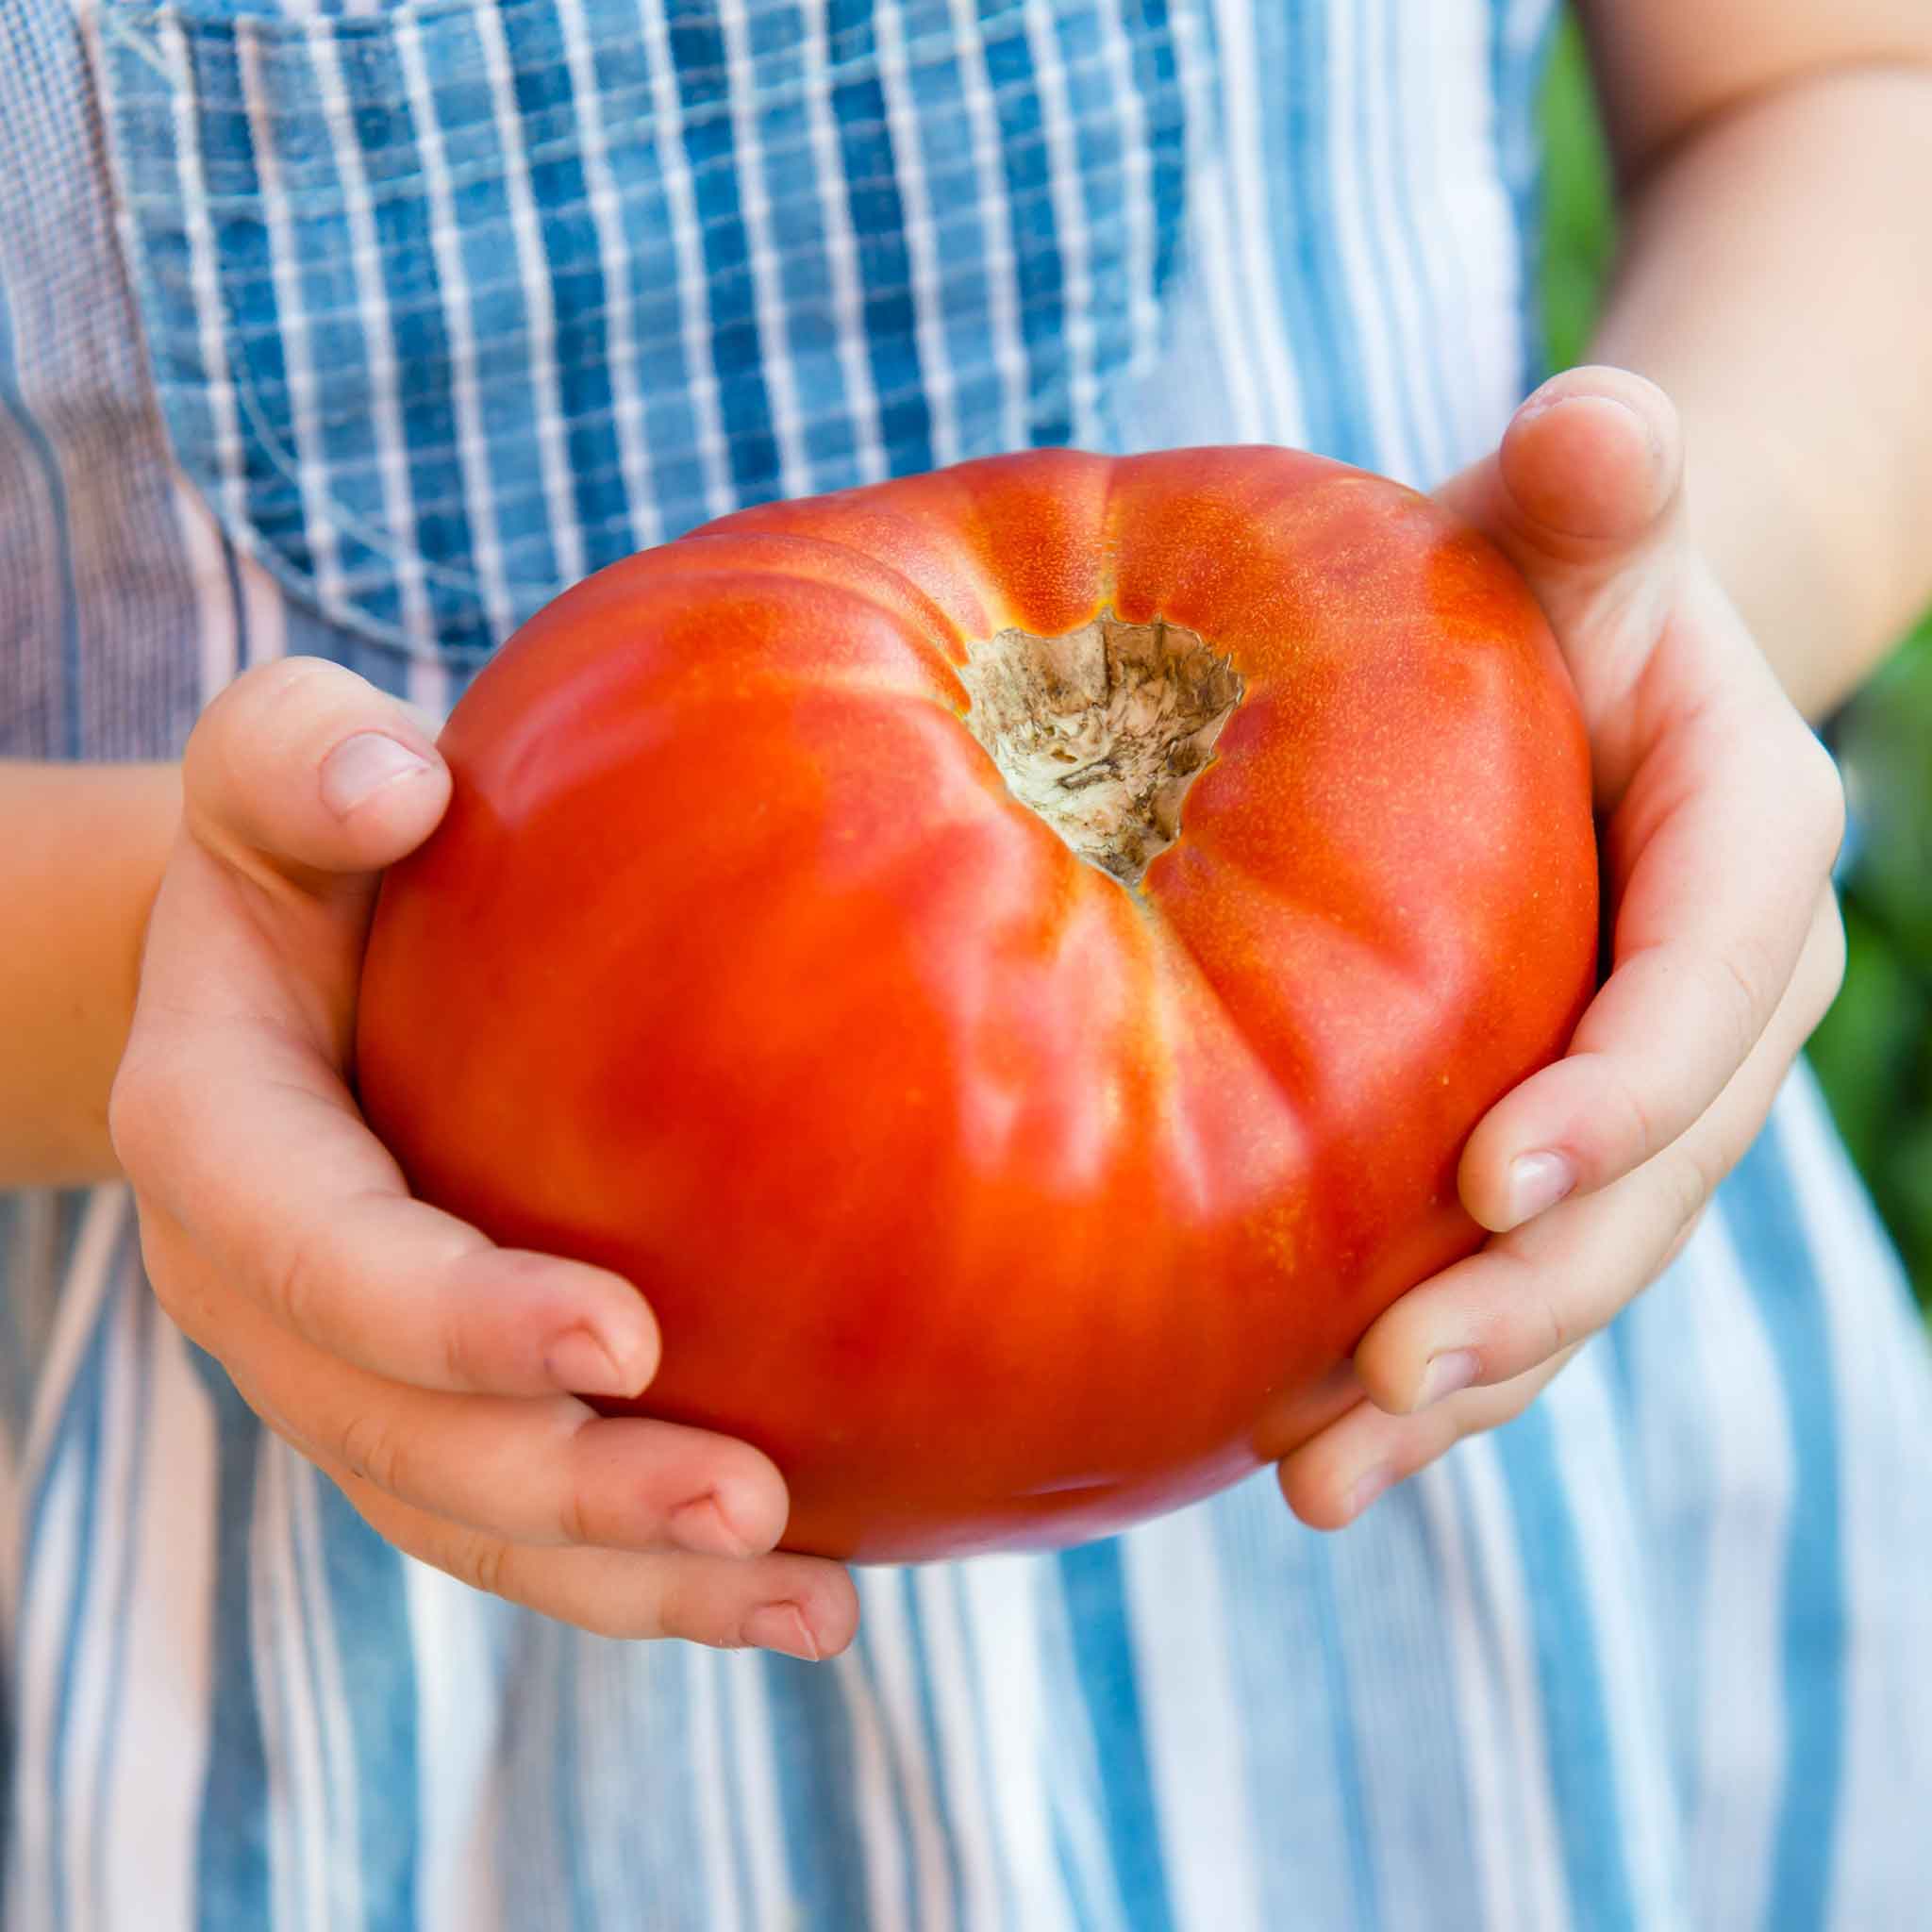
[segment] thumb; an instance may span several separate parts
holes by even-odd
[[[451,791],[449,772],[428,736],[408,708],[354,674],[325,659],[294,658],[253,669],[225,689],[203,713],[189,740],[184,759],[184,815],[189,830],[210,849],[251,871],[265,867],[299,884],[312,883],[315,875],[372,872],[391,863],[422,842],[442,815]]]
[[[1567,625],[1585,617],[1597,592],[1633,565],[1684,539],[1683,445],[1677,413],[1661,389],[1631,372],[1598,366],[1569,370],[1546,381],[1518,408],[1496,452],[1452,478],[1436,492],[1439,501],[1474,524],[1504,550],[1530,583],[1561,636]]]

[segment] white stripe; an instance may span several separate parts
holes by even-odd
[[[258,1445],[256,1498],[248,1551],[253,1659],[267,1771],[269,1859],[274,1932],[335,1932],[330,1912],[326,1779],[321,1738],[309,1692],[309,1672],[295,1575],[289,1463],[294,1452],[264,1431]]]
[[[1830,1924],[1851,1927],[1902,1923],[1924,1897],[1924,1833],[1908,1824],[1907,1793],[1922,1796],[1932,1770],[1932,1670],[1926,1667],[1932,1600],[1932,1490],[1925,1479],[1932,1427],[1932,1378],[1921,1320],[1912,1306],[1897,1260],[1854,1175],[1808,1068],[1801,1061],[1782,1093],[1777,1112],[1830,1329],[1834,1404],[1840,1439],[1840,1531],[1848,1628],[1844,1658],[1845,1733],[1829,1907]]]
[[[158,1316],[150,1322],[144,1363],[151,1411],[132,1520],[137,1563],[123,1666],[125,1696],[111,1719],[119,1733],[104,1799],[113,1855],[105,1862],[100,1924],[141,1927],[142,1932],[187,1932],[199,1923],[196,1885],[202,1803],[214,1696],[214,1603],[217,1569],[214,1498],[218,1491],[217,1432],[208,1391],[177,1329]]]
[[[800,0],[804,25],[802,94],[824,225],[824,252],[831,285],[830,312],[855,441],[857,465],[861,482],[880,480],[888,472],[877,391],[871,372],[858,239],[850,212],[842,156],[825,54],[830,29],[826,17],[826,0]]]
[[[1527,1932],[1557,1932],[1571,1923],[1560,1840],[1557,1829],[1524,1580],[1497,1450],[1486,1437],[1464,1442],[1457,1453],[1474,1546],[1474,1572],[1484,1583],[1491,1641],[1485,1666],[1494,1678],[1500,1708],[1489,1738],[1506,1770],[1504,1798],[1515,1797],[1507,1826],[1509,1857],[1521,1880],[1519,1924]]]
[[[1410,437],[1405,479],[1419,484],[1441,475],[1447,468],[1446,447],[1431,395],[1432,319],[1424,314],[1420,300],[1422,271],[1413,258],[1405,210],[1394,181],[1397,157],[1413,138],[1391,112],[1391,97],[1399,91],[1402,62],[1389,43],[1395,32],[1389,20],[1390,0],[1375,0],[1358,10],[1363,45],[1360,72],[1364,110],[1361,150],[1368,191],[1365,230],[1379,242],[1379,282],[1388,320],[1388,340],[1398,379],[1407,395]]]
[[[1542,1395],[1555,1441],[1556,1458],[1575,1520],[1580,1559],[1595,1634],[1604,1707],[1610,1716],[1608,1730],[1624,1857],[1638,1925],[1675,1925],[1685,1923],[1687,1903],[1674,1790],[1669,1778],[1670,1740],[1664,1721],[1660,1661],[1652,1645],[1653,1578],[1631,1512],[1626,1470],[1618,1441],[1620,1427],[1606,1382],[1607,1344],[1600,1342],[1567,1369],[1557,1387]]]
[[[1126,213],[1124,275],[1130,304],[1129,367],[1135,370],[1158,348],[1161,308],[1152,293],[1158,245],[1158,214],[1155,207],[1153,152],[1140,89],[1133,71],[1132,34],[1124,17],[1121,0],[1106,0],[1102,19],[1103,56],[1121,125],[1121,175]],[[1174,20],[1181,93],[1191,116],[1198,104],[1187,83],[1188,65],[1180,45],[1192,23],[1186,15]]]
[[[1230,1749],[1257,1719],[1242,1708],[1235,1687],[1226,1625],[1226,1586],[1209,1511],[1196,1507],[1146,1525],[1122,1542],[1145,1740],[1158,1806],[1162,1848],[1177,1928],[1184,1932],[1256,1932],[1271,1922],[1264,1907],[1247,1768],[1240,1749]]]
[[[517,608],[511,592],[497,515],[489,441],[482,418],[475,319],[461,251],[461,225],[456,211],[454,188],[423,48],[421,12],[406,9],[395,17],[394,46],[405,76],[408,104],[420,156],[428,209],[428,229],[450,357],[450,386],[457,425],[456,453],[462,481],[464,511],[470,526],[472,554],[486,619],[499,643],[516,626]]]
[[[175,148],[181,179],[180,211],[190,254],[189,272],[196,317],[200,363],[207,377],[205,391],[212,427],[211,450],[219,478],[219,490],[231,529],[248,527],[243,455],[232,376],[225,355],[225,304],[208,210],[209,195],[202,166],[199,131],[195,124],[197,101],[187,26],[181,14],[157,16],[165,32],[172,84]]]
[[[504,165],[504,182],[525,314],[528,363],[536,399],[538,456],[560,586],[530,578],[531,590],[548,591],[578,581],[586,573],[585,548],[573,486],[560,373],[557,356],[557,320],[540,212],[535,203],[505,23],[498,9],[484,6],[472,15],[491,95]]]
[[[501,1881],[496,1863],[501,1826],[498,1750],[501,1706],[497,1668],[488,1639],[487,1621],[500,1607],[448,1575],[416,1560],[405,1559],[404,1576],[417,1699],[417,1902],[421,1932],[493,1932],[501,1924]]]
[[[990,1766],[992,1804],[1006,1868],[1012,1879],[1019,1924],[1059,1927],[1079,1923],[1051,1842],[1050,1821],[1058,1807],[1044,1774],[1051,1751],[1041,1672],[1041,1636],[1034,1571],[1037,1559],[1018,1556],[982,1557],[961,1567],[958,1574],[974,1640],[975,1680]]]
[[[22,1461],[23,1478],[29,1490],[36,1486],[69,1398],[75,1377],[112,1283],[118,1247],[132,1204],[130,1191],[119,1183],[96,1187],[90,1193],[67,1277],[59,1291],[58,1320],[37,1388]]]
[[[1241,358],[1244,407],[1242,433],[1246,440],[1299,444],[1307,434],[1299,384],[1284,329],[1274,229],[1270,212],[1251,0],[1215,0],[1216,33],[1220,44],[1219,136],[1228,207],[1216,212],[1214,228],[1223,257],[1217,264],[1218,308],[1241,337],[1233,351]]]
[[[69,1627],[74,1645],[73,1692],[61,1743],[65,1746],[59,1776],[66,1806],[66,1833],[55,1854],[63,1860],[68,1911],[74,1923],[86,1926],[98,1923],[98,1904],[92,1879],[101,1847],[94,1831],[107,1822],[97,1815],[93,1798],[115,1713],[107,1707],[130,1554],[126,1541],[139,1531],[128,1516],[135,1441],[135,1289],[125,1284],[104,1314],[99,1440],[92,1464],[95,1489],[90,1544],[79,1555],[79,1573],[88,1582],[78,1627]]]
[[[610,164],[603,96],[581,0],[559,0],[558,17],[564,41],[589,210],[596,232],[603,285],[606,358],[612,390],[614,425],[635,549],[658,544],[664,535],[655,493],[644,417],[645,400],[638,371],[639,347],[630,283],[632,259],[624,227],[622,199]]]
[[[1411,137],[1401,144],[1407,166],[1405,192],[1414,208],[1429,265],[1427,323],[1440,343],[1438,361],[1447,375],[1448,393],[1435,399],[1446,421],[1449,470],[1474,460],[1498,441],[1521,387],[1521,360],[1515,328],[1494,326],[1496,318],[1515,316],[1520,269],[1512,208],[1494,171],[1488,132],[1497,112],[1491,94],[1487,21],[1480,11],[1430,10],[1428,34],[1405,29],[1394,36],[1402,73],[1401,119]]]
[[[907,1573],[920,1607],[938,1748],[945,1784],[947,1818],[960,1874],[961,1932],[996,1932],[1005,1923],[993,1836],[993,1822],[987,1808],[975,1678],[969,1670],[958,1577],[964,1573],[956,1566],[925,1566]]]
[[[1782,1615],[1794,1468],[1789,1412],[1771,1344],[1719,1212],[1707,1220],[1671,1276],[1650,1292],[1663,1299],[1640,1310],[1634,1332],[1647,1352],[1690,1342],[1690,1361],[1652,1362],[1641,1380],[1677,1389],[1668,1413],[1646,1414],[1640,1436],[1656,1508],[1674,1514],[1687,1501],[1697,1509],[1676,1538],[1696,1550],[1696,1623],[1688,1682],[1695,1687],[1691,1878],[1696,1923],[1752,1924],[1762,1919],[1783,1787],[1785,1714],[1781,1699],[1766,1692],[1782,1681]],[[1700,1483],[1686,1483],[1689,1471],[1707,1472]]]
[[[205,706],[231,681],[240,670],[240,615],[230,585],[220,531],[204,498],[178,470],[170,470],[175,520],[194,603],[194,638],[199,656],[201,702]]]
[[[773,233],[767,163],[758,134],[758,93],[747,81],[727,86],[733,145],[731,160],[739,209],[745,227],[758,342],[758,367],[769,394],[771,425],[780,462],[779,489],[786,497],[809,495],[812,480],[786,327],[788,308],[782,286],[780,251]],[[724,48],[724,58],[735,75],[755,73],[743,0],[720,0],[715,16]]]
[[[400,593],[402,625],[409,641],[420,645],[432,641],[435,628],[411,497],[408,443],[402,421],[399,375],[387,296],[379,268],[379,247],[369,181],[352,114],[350,92],[342,71],[340,38],[324,31],[312,37],[316,72],[351,244],[351,265],[363,321],[359,333],[368,365],[384,521],[380,530],[358,532],[394,567]],[[360,522],[342,504],[325,505],[324,514],[354,527]]]
[[[851,1795],[864,1871],[868,1905],[867,1932],[898,1932],[907,1925],[905,1907],[907,1874],[904,1845],[899,1833],[891,1764],[878,1707],[859,1655],[860,1646],[854,1646],[832,1663],[835,1677],[846,1707],[853,1746],[853,1787]],[[865,1586],[877,1580],[874,1576],[859,1578],[868,1604],[874,1591]]]
[[[954,1932],[955,1921],[945,1855],[944,1825],[936,1798],[934,1770],[926,1753],[919,1684],[906,1602],[913,1572],[896,1570],[858,1572],[868,1652],[874,1665],[879,1704],[891,1714],[890,1729],[901,1775],[899,1788],[908,1814],[915,1880],[913,1923],[920,1932]]]
[[[1098,384],[1095,369],[1095,334],[1087,216],[1073,123],[1054,12],[1040,0],[1025,0],[1024,24],[1048,158],[1049,186],[1061,274],[1060,304],[1062,326],[1059,342],[1066,358],[1072,441],[1076,446],[1097,441],[1102,434],[1096,417]]]
[[[680,139],[683,118],[664,8],[658,0],[638,0],[639,18],[651,73],[652,123],[672,235],[677,258],[677,281],[689,395],[697,431],[695,453],[703,474],[708,515],[715,517],[733,508],[736,496],[708,331],[708,277],[690,167]]]
[[[1361,85],[1355,47],[1357,0],[1327,0],[1327,19],[1324,28],[1329,54],[1326,91],[1328,199],[1334,213],[1333,236],[1344,268],[1346,304],[1333,322],[1354,346],[1361,369],[1370,408],[1377,465],[1398,475],[1414,467],[1400,404],[1400,378],[1394,366],[1397,333],[1382,306],[1382,288],[1371,256],[1364,224],[1368,211],[1357,147]]]
[[[1018,250],[1013,220],[1000,158],[1004,144],[993,100],[994,85],[985,58],[985,37],[973,0],[949,0],[950,17],[961,54],[962,108],[971,125],[979,192],[975,205],[984,226],[988,327],[992,344],[992,365],[1003,380],[1000,446],[1007,450],[1023,449],[1029,443],[1029,372],[1018,304]]]
[[[736,1796],[727,1784],[723,1741],[726,1690],[721,1674],[731,1667],[727,1654],[692,1644],[678,1656],[676,1667],[686,1672],[691,1701],[691,1729],[688,1741],[689,1768],[704,1876],[705,1926],[708,1932],[739,1932],[743,1924],[731,1836],[731,1817]]]
[[[237,31],[235,49],[258,178],[288,392],[292,448],[280,448],[278,439],[267,442],[284,472],[295,480],[302,503],[304,539],[311,558],[316,591],[326,608],[341,609],[351,602],[341,573],[337,517],[327,491],[328,466],[323,454],[322,387],[312,355],[307,303],[289,242],[290,209],[275,133],[277,123],[273,83],[262,72],[262,36],[246,24]],[[211,680],[203,686],[209,696],[223,687]],[[225,568],[218,549],[215,563],[225,578]],[[204,657],[205,678],[212,668]]]
[[[944,326],[946,301],[944,273],[925,175],[919,105],[912,92],[899,0],[882,0],[872,19],[878,51],[878,70],[895,179],[902,203],[909,284],[915,317],[914,338],[928,411],[930,441],[935,467],[943,467],[958,459],[961,450],[957,410],[958,377],[947,350]]]
[[[328,1926],[351,1928],[363,1918],[358,1774],[341,1667],[341,1649],[327,1583],[325,1546],[315,1486],[324,1479],[311,1464],[291,1458],[286,1464],[295,1578],[301,1593],[301,1624],[310,1666],[303,1679],[321,1738],[327,1831],[325,1844],[332,1879]]]
[[[733,1788],[742,1817],[750,1868],[750,1920],[755,1927],[782,1925],[790,1914],[790,1884],[785,1860],[781,1787],[773,1747],[774,1723],[766,1690],[763,1661],[757,1654],[740,1652],[724,1658],[720,1681],[728,1683],[732,1727],[731,1753],[737,1769]]]
[[[1494,1932],[1508,1932],[1526,1924],[1518,1890],[1512,1814],[1506,1794],[1505,1715],[1481,1633],[1481,1613],[1471,1571],[1451,1470],[1439,1462],[1411,1479],[1410,1488],[1421,1503],[1428,1526],[1438,1580],[1440,1605],[1450,1655],[1476,1872],[1484,1905],[1483,1924]]]
[[[41,1524],[22,1607],[19,1655],[25,1665],[14,1674],[16,1740],[11,1796],[15,1811],[10,1838],[6,1924],[31,1929],[53,1923],[54,1860],[59,1853],[53,1837],[55,1722],[61,1657],[78,1567],[85,1557],[79,1542],[79,1512],[84,1473],[80,1456],[67,1453],[47,1474]]]

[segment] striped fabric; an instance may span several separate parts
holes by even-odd
[[[1924,1920],[1921,1821],[1932,1803],[1932,1383],[1896,1268],[1802,1074],[1677,1266],[1517,1424],[1461,1449],[1337,1538],[1300,1530],[1266,1480],[1108,1543],[1054,1556],[864,1574],[861,1640],[835,1665],[599,1641],[478,1597],[390,1553],[157,1313],[123,1191],[0,1204],[0,1612],[5,1920],[9,1928],[852,1932],[1279,1932],[1279,1928],[1893,1927]],[[0,749],[42,758],[170,753],[203,701],[249,662],[318,651],[439,710],[519,615],[581,571],[733,506],[1030,443],[1280,439],[1427,481],[1492,441],[1531,364],[1524,272],[1544,0],[414,0],[400,4],[0,0]]]

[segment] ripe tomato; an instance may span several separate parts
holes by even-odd
[[[660,1320],[664,1363],[637,1408],[757,1442],[790,1480],[791,1548],[893,1561],[1079,1540],[1199,1497],[1247,1473],[1347,1398],[1347,1353],[1395,1295],[1479,1243],[1454,1189],[1458,1150],[1491,1104],[1563,1048],[1595,979],[1596,874],[1586,740],[1564,668],[1527,588],[1488,543],[1407,489],[1307,455],[1253,446],[1108,459],[1041,451],[741,514],[597,574],[534,617],[476,680],[443,734],[456,791],[443,826],[386,881],[368,952],[358,1050],[361,1102],[420,1193],[507,1241],[600,1261],[634,1281]]]

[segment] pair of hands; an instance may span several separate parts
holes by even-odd
[[[109,1110],[115,1145],[138,1198],[147,1269],[165,1309],[226,1372],[265,1423],[330,1475],[383,1537],[473,1585],[604,1634],[755,1645],[818,1658],[848,1644],[858,1616],[851,1577],[834,1562],[774,1552],[788,1508],[779,1473],[749,1445],[666,1423],[599,1417],[568,1391],[632,1394],[650,1382],[658,1344],[649,1311],[629,1285],[594,1267],[508,1250],[408,1195],[397,1166],[358,1118],[346,1080],[360,959],[379,870],[423,841],[447,804],[449,773],[408,713],[346,672],[312,659],[249,673],[209,706],[187,748],[184,824],[153,910],[137,1013]],[[1478,1254],[1411,1290],[1373,1326],[1355,1357],[1361,1399],[1287,1456],[1279,1473],[1288,1503],[1311,1525],[1338,1527],[1463,1436],[1509,1419],[1670,1260],[1763,1121],[1785,1072],[1839,986],[1843,941],[1828,877],[1843,826],[1833,765],[1793,710],[1688,535],[1675,414],[1651,384],[1613,370],[1580,370],[1548,383],[1519,410],[1499,450],[1440,492],[1513,558],[1551,616],[1588,719],[1614,936],[1613,968],[1563,1058],[1505,1096],[1474,1131],[1459,1170],[1464,1203],[1493,1237]]]

